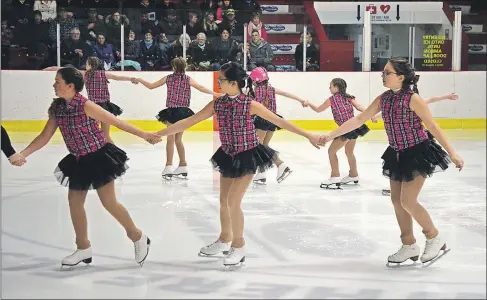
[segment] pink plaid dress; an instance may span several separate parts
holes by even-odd
[[[170,108],[185,107],[190,107],[191,92],[190,77],[183,73],[175,72],[172,74],[168,75],[166,83],[167,87],[167,92],[166,107]]]

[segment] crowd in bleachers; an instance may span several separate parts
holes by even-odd
[[[60,57],[62,66],[71,65],[77,68],[84,68],[88,56],[96,56],[105,62],[105,69],[118,70],[122,68],[122,42],[124,70],[170,70],[170,62],[174,57],[183,56],[183,44],[185,47],[189,70],[218,70],[222,64],[228,61],[243,63],[246,54],[249,71],[258,66],[264,66],[270,71],[275,70],[273,49],[267,39],[267,32],[261,20],[262,11],[260,5],[254,0],[207,0],[201,1],[190,0],[2,0],[2,69],[39,69],[57,64],[57,23],[60,27]],[[318,51],[311,44],[310,51],[315,51],[309,63],[310,69],[316,68]],[[299,52],[296,48],[296,66],[302,68],[302,44]],[[247,35],[248,48],[243,47],[244,35]],[[124,36],[121,36],[121,26],[124,26]],[[244,24],[249,24],[245,32]],[[183,35],[183,25],[187,26]]]

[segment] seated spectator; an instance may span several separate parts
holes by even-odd
[[[125,39],[124,60],[138,61],[140,56],[141,51],[140,48],[140,40],[136,40],[136,35],[134,31],[133,30],[129,30],[128,36],[126,40]]]
[[[188,53],[190,44],[191,44],[191,40],[188,34],[185,35],[181,34],[179,38],[173,43],[171,51],[171,60],[176,57],[183,57],[183,44],[187,50],[186,51],[186,58],[189,65],[191,61],[191,58]]]
[[[221,32],[221,38],[213,40],[212,46],[214,54],[214,69],[219,70],[222,65],[228,62],[232,61],[236,61],[236,57],[239,50],[238,42],[233,39],[230,35],[229,30],[223,29]]]
[[[250,20],[251,20],[254,13],[259,13],[257,14],[262,15],[262,10],[260,6],[257,2],[256,0],[237,0],[239,1],[234,1],[232,2],[234,7],[233,7],[237,12],[238,20],[240,24],[246,23]]]
[[[222,21],[220,22],[224,21],[224,16],[227,10],[232,9],[233,9],[233,7],[230,0],[225,0],[220,7],[217,8],[217,10],[216,14],[217,20]]]
[[[107,42],[113,46],[115,51],[119,53],[121,48],[121,44],[123,40],[121,36],[121,26],[125,25],[125,28],[129,28],[129,19],[125,15],[121,15],[121,12],[116,11],[111,15],[107,15],[105,19],[106,27],[107,38]]]
[[[203,31],[203,29],[200,22],[197,14],[192,12],[190,12],[189,15],[189,20],[186,27],[186,33],[192,38],[190,39],[195,39],[197,34]]]
[[[267,33],[265,28],[263,24],[260,20],[260,16],[258,13],[254,13],[252,19],[248,24],[247,28],[248,32],[248,39],[250,40],[252,36],[252,32],[253,30],[257,30],[259,33],[261,38],[267,41]]]
[[[170,2],[170,0],[156,0],[156,5],[155,3],[156,9],[156,16],[157,20],[163,20],[167,16],[167,12],[170,10],[175,10],[176,8],[176,4]]]
[[[156,16],[157,12],[155,4],[150,2],[149,0],[142,0],[140,3],[139,8],[142,10],[147,12],[148,18],[149,20],[154,22],[157,20]]]
[[[42,20],[42,13],[37,10],[32,13],[34,13],[34,20],[30,21],[27,26],[28,31],[25,36],[27,40],[26,47],[28,47],[28,59],[29,69],[33,69],[36,70],[41,68],[45,64],[47,64],[47,60],[49,56],[49,48],[51,45],[49,34],[49,23]]]
[[[161,31],[159,27],[157,26],[155,22],[149,19],[149,15],[148,11],[143,11],[141,12],[140,25],[140,30],[137,34],[138,36],[142,36],[149,31],[153,33],[155,35],[159,34]]]
[[[214,66],[212,64],[214,60],[214,54],[213,50],[207,41],[205,33],[199,33],[196,39],[196,43],[190,45],[189,55],[192,59],[191,63],[192,70],[203,71],[209,71],[214,69]]]
[[[227,28],[230,32],[230,33],[234,38],[236,40],[240,42],[243,42],[244,32],[244,27],[240,25],[244,23],[240,23],[236,20],[235,16],[235,12],[233,9],[229,9],[224,12],[224,20],[219,26],[222,28]]]
[[[34,4],[33,10],[35,11],[37,10],[41,12],[42,16],[42,20],[46,22],[55,20],[57,16],[56,4],[56,0],[36,0]]]
[[[72,17],[72,15],[67,12],[65,7],[58,7],[58,16],[57,20],[60,25],[60,29],[61,41],[68,39],[70,39],[71,31],[74,28],[79,28],[78,22]],[[56,22],[50,22],[49,34],[50,38],[53,42],[54,45],[56,45],[57,36],[56,31],[57,33],[56,26],[57,28]]]
[[[90,46],[81,37],[80,31],[78,28],[74,28],[71,32],[71,39],[63,41],[61,44],[61,63],[63,66],[70,65],[78,69],[85,69],[86,61],[88,57],[92,56],[92,50]]]
[[[173,46],[169,41],[164,33],[160,33],[157,40],[160,51],[160,70],[170,70],[172,69],[171,65],[172,47]]]
[[[80,21],[81,38],[86,41],[90,43],[96,42],[97,33],[107,32],[106,31],[105,23],[103,19],[98,18],[98,14],[96,8],[90,8],[88,11],[88,18],[84,20]]]
[[[149,31],[145,33],[144,39],[140,43],[140,56],[139,61],[141,65],[141,69],[144,71],[153,71],[158,69],[160,65],[160,51],[158,45],[154,42],[152,33],[153,32]]]
[[[183,23],[188,23],[188,21],[190,21],[189,17],[189,13],[194,13],[198,16],[201,16],[201,13],[199,5],[195,1],[191,0],[180,0],[177,6],[176,6],[178,11],[180,14],[180,18]]]
[[[10,47],[12,44],[13,37],[13,33],[12,29],[8,26],[8,21],[6,20],[2,20],[1,23],[1,68],[3,69],[7,69],[9,68],[10,60]]]
[[[166,36],[169,42],[172,42],[178,39],[178,37],[182,34],[183,30],[182,23],[178,18],[177,14],[175,10],[168,10],[167,15],[164,19],[160,24],[161,30]]]
[[[312,37],[310,33],[307,33],[306,44],[306,71],[320,71],[319,58],[319,50],[316,44],[312,44]],[[294,56],[296,64],[297,71],[303,71],[303,34],[301,34],[300,43],[296,48]]]
[[[213,12],[207,12],[203,21],[203,23],[202,27],[203,31],[206,35],[207,39],[211,42],[220,35],[219,32],[219,28],[215,21],[215,16]]]
[[[216,13],[216,11],[218,7],[218,2],[223,2],[220,0],[204,0],[200,5],[200,9],[203,15],[205,15],[208,13],[212,13],[214,16]]]
[[[93,45],[92,46],[93,56],[97,57],[104,62],[107,66],[106,70],[110,69],[115,66],[115,51],[113,45],[106,43],[105,35],[103,33],[99,33],[97,36],[97,42]]]
[[[247,52],[249,65],[249,69],[250,71],[258,67],[263,67],[270,71],[275,71],[275,67],[272,62],[273,62],[274,55],[270,45],[265,40],[260,37],[259,31],[253,29],[252,34],[252,38],[248,45],[249,47]]]

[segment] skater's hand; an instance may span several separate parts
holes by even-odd
[[[308,107],[309,106],[309,102],[307,100],[302,102],[301,103],[303,107]]]
[[[320,149],[320,136],[315,134],[311,134],[308,138],[310,142],[315,148]]]
[[[378,122],[378,118],[376,117],[372,117],[371,120],[373,123],[377,123]]]
[[[19,153],[15,153],[8,158],[8,159],[11,164],[15,166],[21,166],[25,164],[26,163],[26,159]]]
[[[162,141],[161,137],[155,133],[147,132],[145,132],[144,136],[144,140],[145,140],[151,144],[156,144]]]
[[[140,81],[140,79],[138,78],[133,77],[135,78],[131,78],[131,82],[134,84],[138,84]]]
[[[457,95],[453,93],[451,94],[447,97],[447,99],[452,100],[457,100],[458,99],[458,95]]]
[[[163,129],[157,132],[154,133],[161,137],[166,136],[167,136],[166,129]]]
[[[463,159],[459,156],[460,155],[455,154],[451,156],[452,161],[455,165],[457,169],[458,167],[460,172],[463,169],[464,163]]]
[[[324,135],[320,136],[319,144],[322,146],[325,146],[326,144],[327,143],[331,141],[333,139],[328,135]]]

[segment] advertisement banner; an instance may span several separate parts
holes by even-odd
[[[289,5],[261,5],[262,13],[263,14],[288,14],[289,12]]]
[[[264,26],[267,32],[268,33],[272,34],[285,33],[295,33],[297,32],[297,28],[296,24],[265,24]]]
[[[294,54],[297,46],[299,44],[273,44],[272,43],[271,48],[275,55],[276,54]]]
[[[468,49],[469,47],[468,53],[473,54],[485,54],[487,53],[486,48],[487,50],[487,45],[483,44],[469,44]]]
[[[462,30],[467,33],[482,33],[483,31],[483,25],[479,24],[463,24],[462,26]]]

